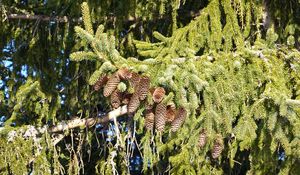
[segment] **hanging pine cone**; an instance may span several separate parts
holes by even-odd
[[[118,73],[119,77],[124,80],[128,80],[132,77],[132,73],[126,68],[123,68],[119,69],[117,73]]]
[[[223,141],[223,140],[221,136],[222,135],[217,135],[217,138],[214,142],[212,153],[212,157],[213,159],[217,159],[220,155],[224,148]]]
[[[132,72],[132,75],[130,79],[129,80],[129,81],[131,85],[134,89],[136,92],[137,88],[138,84],[139,86],[140,76],[140,75],[134,72]]]
[[[134,93],[130,99],[128,106],[128,113],[132,113],[136,111],[140,104],[139,96],[138,93]]]
[[[148,130],[152,130],[154,126],[154,114],[151,110],[147,110],[149,111],[146,111],[145,120],[145,128]]]
[[[187,115],[187,111],[182,107],[180,107],[177,112],[177,114],[175,118],[171,124],[171,130],[172,132],[176,132],[180,127],[184,121]]]
[[[138,92],[139,90],[138,94],[139,92],[139,98],[140,100],[144,100],[147,97],[149,88],[150,86],[150,81],[149,77],[145,76],[144,76],[140,78]]]
[[[165,126],[166,121],[165,116],[166,118],[166,104],[162,103],[160,103],[156,106],[155,115],[155,126],[158,131],[163,131]]]
[[[198,144],[199,147],[202,148],[205,146],[206,142],[207,134],[205,129],[202,129],[200,132],[200,134]]]
[[[107,97],[112,94],[112,93],[117,87],[120,81],[120,79],[117,73],[114,73],[110,78],[107,83],[104,87],[103,94],[106,98]]]
[[[175,116],[175,112],[177,112],[172,108],[173,107],[169,105],[167,106],[166,117],[166,121],[170,123],[174,120]]]
[[[121,102],[122,95],[120,91],[117,89],[112,93],[110,99],[111,97],[111,104],[114,109],[118,108],[120,106]]]
[[[103,76],[100,76],[96,83],[93,85],[95,86],[93,86],[95,91],[99,91],[102,86],[107,83],[108,79],[109,78],[105,75],[101,75]]]
[[[154,102],[158,103],[161,102],[164,97],[165,93],[165,92],[164,88],[160,87],[159,87],[155,89],[153,93],[153,97],[152,97]]]

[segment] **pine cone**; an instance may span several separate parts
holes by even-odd
[[[206,142],[207,134],[205,129],[202,129],[200,133],[198,144],[199,147],[202,148],[205,146]]]
[[[160,87],[159,87],[155,89],[153,93],[153,97],[152,97],[154,102],[158,103],[161,102],[164,97],[165,93],[165,92],[164,88]]]
[[[95,86],[93,86],[95,91],[99,91],[102,86],[107,83],[108,79],[109,78],[105,75],[101,75],[103,76],[100,76],[96,83],[93,85]]]
[[[213,159],[217,159],[220,155],[224,148],[223,141],[221,135],[217,135],[217,138],[214,142],[212,153],[212,157]]]
[[[172,132],[176,132],[180,127],[184,121],[187,115],[187,111],[182,107],[181,106],[178,110],[177,114],[175,118],[171,124],[171,130]]]
[[[142,100],[143,100],[147,97],[149,88],[150,86],[150,81],[149,77],[145,76],[144,76],[140,78],[138,91],[139,95],[139,99]]]
[[[117,89],[112,93],[110,99],[111,97],[111,104],[114,109],[118,108],[119,107],[121,103],[122,93]]]
[[[132,75],[130,79],[129,80],[129,81],[131,85],[134,89],[136,92],[137,90],[137,88],[139,84],[140,79],[140,75],[134,72],[132,72]]]
[[[139,96],[138,93],[134,93],[130,99],[128,106],[128,113],[132,113],[136,111],[140,104]]]
[[[175,113],[176,111],[172,108],[173,107],[169,105],[167,106],[166,117],[166,121],[171,123],[174,119],[175,117]]]
[[[154,126],[154,115],[152,111],[151,110],[147,110],[149,111],[146,111],[145,120],[145,126],[147,130],[152,130]]]
[[[104,88],[103,93],[104,96],[107,97],[112,94],[112,93],[117,87],[120,81],[120,78],[119,77],[115,72],[110,78]]]
[[[166,120],[165,121],[166,113],[166,104],[162,103],[160,103],[156,106],[155,115],[155,126],[158,131],[163,131],[165,126]]]
[[[118,70],[118,74],[120,78],[124,80],[128,80],[132,77],[132,73],[126,68],[122,68]]]

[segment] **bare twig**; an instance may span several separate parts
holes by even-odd
[[[64,137],[64,135],[63,134],[60,134],[56,135],[56,136],[52,138],[52,142],[54,146],[61,141]]]

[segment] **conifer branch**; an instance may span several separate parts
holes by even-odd
[[[300,107],[300,100],[287,99],[286,102],[287,104],[293,106]]]
[[[8,14],[7,17],[7,19],[11,19],[24,20],[33,20],[50,21],[55,21],[59,23],[76,22],[82,22],[82,18],[73,18],[71,19],[66,16],[52,16],[54,17],[43,15],[33,15],[17,14]]]
[[[19,14],[14,14],[7,14],[6,18],[9,20],[40,20],[45,22],[50,21],[55,21],[59,23],[65,23],[72,22],[79,23],[83,22],[83,18],[82,17],[76,18],[72,18],[65,16],[56,16],[38,15]],[[181,13],[180,18],[184,19],[185,18],[194,18],[198,16],[199,16],[199,12],[197,13]],[[128,19],[124,21],[125,23],[130,22],[135,22],[137,23],[144,20],[141,18],[133,17],[129,17]],[[159,17],[157,18],[153,18],[153,20],[148,20],[148,21],[167,20],[166,17]],[[107,16],[103,18],[106,19],[110,19],[111,17],[112,16]],[[116,18],[115,16],[112,18]]]
[[[94,126],[95,124],[104,123],[111,121],[113,121],[115,117],[116,118],[127,113],[127,105],[124,105],[112,111],[111,111],[101,118],[97,117],[83,119],[79,119],[77,118],[72,120],[60,122],[60,123],[48,129],[48,132],[52,133],[59,132],[69,129],[85,126],[88,127]]]
[[[59,132],[69,129],[71,129],[84,126],[89,127],[91,127],[95,125],[95,124],[104,123],[111,121],[114,121],[114,119],[127,113],[127,104],[109,112],[108,114],[101,118],[97,117],[82,119],[77,118],[72,120],[67,121],[63,121],[56,125],[48,129],[48,132],[52,133]],[[300,106],[300,100],[295,100],[289,99],[285,102],[289,105]]]

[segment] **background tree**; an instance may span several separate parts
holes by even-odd
[[[295,174],[299,173],[300,154],[299,79],[300,64],[299,41],[300,2],[295,0],[287,1],[254,1],[248,0],[172,1],[106,1],[83,3],[79,1],[67,1],[52,0],[43,2],[31,1],[1,1],[1,70],[0,74],[1,82],[0,111],[1,115],[0,172],[4,174],[110,174],[125,173],[162,174]]]

